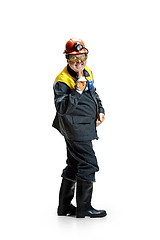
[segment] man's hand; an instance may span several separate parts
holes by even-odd
[[[96,122],[96,126],[99,126],[105,119],[105,115],[103,113],[99,113],[99,116],[97,121]]]
[[[84,90],[85,89],[87,80],[86,81],[85,77],[80,77],[76,82],[76,90],[80,93],[82,93]]]

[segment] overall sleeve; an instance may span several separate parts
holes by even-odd
[[[77,105],[78,103],[78,101],[81,96],[81,94],[80,94],[74,89],[71,90],[69,86],[66,83],[59,81],[54,85],[54,98],[56,110],[60,115],[70,114]]]
[[[105,114],[105,111],[102,105],[102,102],[99,96],[96,91],[96,88],[95,91],[95,96],[97,101],[98,107],[98,113],[102,113]]]
[[[95,100],[97,104],[97,114],[101,113],[105,114],[105,111],[102,105],[102,102],[97,92],[96,93],[96,89],[94,86],[92,91],[91,89],[91,91],[92,95]],[[94,83],[93,74],[91,70],[91,76],[93,80],[93,84]]]

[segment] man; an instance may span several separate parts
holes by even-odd
[[[66,56],[68,65],[63,70],[57,77],[54,84],[54,90],[56,111],[56,116],[53,122],[53,127],[57,129],[65,138],[67,149],[67,165],[62,174],[62,182],[59,195],[58,216],[75,215],[78,219],[87,216],[95,218],[96,217],[102,217],[106,216],[106,212],[103,210],[96,210],[91,206],[91,202],[93,186],[93,182],[95,182],[95,174],[99,169],[96,157],[92,147],[92,139],[98,139],[96,128],[104,119],[104,110],[100,99],[94,88],[92,71],[86,66],[88,51],[81,39],[71,38],[66,44],[66,48],[64,52]],[[77,208],[72,205],[71,202],[74,196],[75,182],[77,182],[76,200],[77,204]]]

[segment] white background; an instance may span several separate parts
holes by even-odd
[[[160,211],[160,198],[159,194],[160,172],[159,164],[160,158],[160,84],[160,9],[158,0],[147,0],[122,1],[114,0],[106,1],[102,0],[96,1],[83,0],[79,1],[19,0],[1,0],[0,5],[0,112],[0,227],[0,239],[46,240],[55,239],[89,239],[98,238],[111,240],[160,239],[159,225]],[[101,219],[81,219],[61,217],[57,217],[56,212],[58,201],[58,193],[61,180],[61,171],[65,167],[66,153],[63,137],[51,127],[55,113],[53,92],[52,88],[55,77],[67,65],[63,53],[66,42],[71,37],[81,37],[89,51],[88,65],[93,71],[96,86],[106,111],[106,120],[98,129],[100,140],[93,143],[100,167],[100,171],[96,176],[97,181],[94,185],[93,204],[95,208],[107,209],[108,217]]]

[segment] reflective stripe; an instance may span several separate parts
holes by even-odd
[[[58,103],[62,101],[63,101],[63,99],[67,96],[65,95],[62,96],[56,99],[56,103]]]

